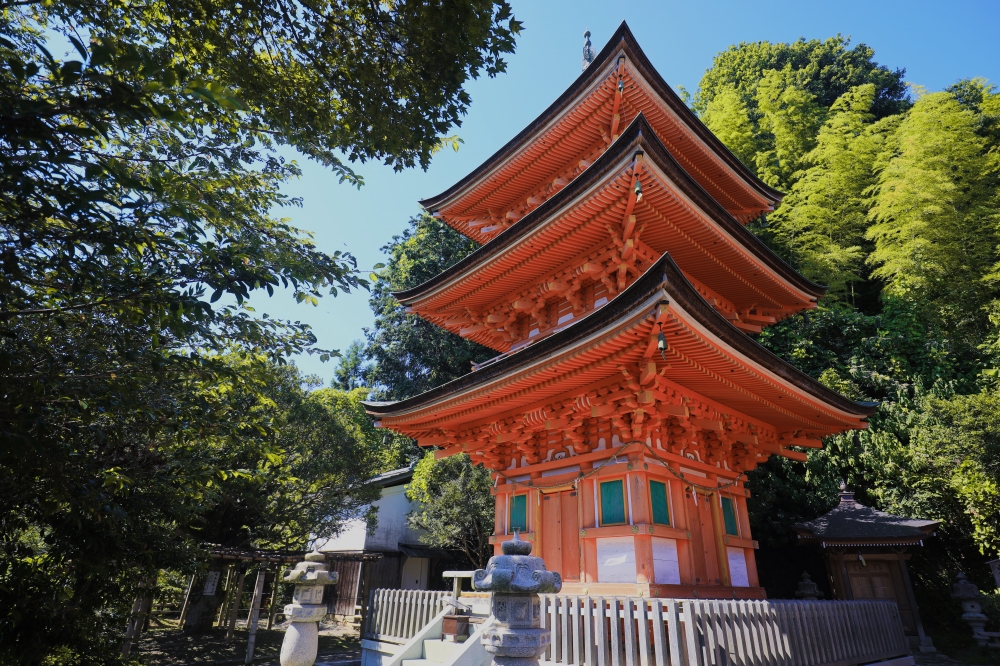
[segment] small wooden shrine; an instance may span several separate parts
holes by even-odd
[[[800,544],[816,544],[822,547],[833,598],[844,600],[865,599],[886,599],[895,601],[898,606],[904,630],[915,646],[925,650],[933,646],[923,629],[906,564],[910,556],[907,551],[912,546],[922,546],[926,539],[934,537],[940,521],[911,519],[882,512],[860,504],[855,499],[853,492],[849,492],[842,486],[839,504],[827,513],[811,521],[793,526]]]
[[[495,547],[518,531],[563,579],[565,594],[761,598],[746,507],[745,473],[774,454],[802,461],[825,435],[863,427],[873,410],[834,393],[761,347],[747,335],[814,306],[825,290],[792,270],[743,225],[774,208],[783,196],[760,181],[727,150],[659,76],[624,23],[576,81],[546,111],[480,167],[444,193],[420,203],[438,218],[483,246],[427,283],[395,295],[408,311],[500,354],[457,380],[401,402],[366,404],[379,425],[413,437],[441,457],[465,453],[494,472],[496,483]]]

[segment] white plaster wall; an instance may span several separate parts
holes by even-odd
[[[731,585],[737,587],[749,587],[748,573],[744,548],[727,547],[727,555],[730,573]]]
[[[678,552],[676,540],[663,538],[653,537],[652,544],[655,584],[680,584]]]
[[[405,497],[405,484],[384,488],[380,499],[375,502],[374,506],[378,507],[378,522],[374,535],[366,535],[366,523],[362,520],[353,520],[348,522],[341,534],[320,545],[319,550],[328,552],[335,551],[356,551],[367,550],[396,551],[400,542],[418,544],[423,530],[414,530],[407,526],[406,513],[418,507]]]
[[[596,538],[597,554],[598,582],[635,583],[637,579],[634,541],[633,537]]]

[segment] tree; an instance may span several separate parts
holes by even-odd
[[[350,391],[362,387],[364,380],[364,374],[366,369],[364,356],[365,352],[364,343],[360,340],[354,340],[338,361],[338,365],[334,373],[334,377],[331,381],[331,386],[346,391]]]
[[[793,43],[743,42],[717,54],[701,81],[693,106],[709,127],[749,166],[771,185],[780,189],[790,188],[805,169],[805,156],[815,146],[816,132],[826,118],[827,112],[839,98],[853,88],[867,84],[874,88],[870,112],[876,120],[900,113],[908,107],[903,69],[892,71],[873,60],[874,50],[862,43],[850,49],[848,39],[838,36],[822,41],[800,39]]]
[[[805,91],[813,95],[821,107],[828,108],[842,95],[854,87],[868,83],[875,85],[876,94],[872,111],[877,119],[899,113],[907,108],[905,76],[905,69],[891,70],[873,60],[874,50],[863,43],[851,48],[849,39],[839,35],[822,41],[800,39],[792,43],[742,42],[717,54],[700,82],[693,106],[701,115],[720,91],[730,89],[736,90],[749,110],[752,120],[757,118],[757,88],[768,70],[780,71],[787,69],[803,73]]]
[[[1000,240],[1000,191],[996,173],[992,168],[987,141],[978,132],[981,122],[973,111],[963,107],[952,93],[923,94],[898,127],[893,154],[880,171],[869,216],[873,223],[865,234],[875,247],[867,261],[875,266],[874,275],[885,280],[887,292],[903,297],[915,297],[934,306],[956,329],[972,327],[980,337],[985,333],[985,305],[996,296],[996,285],[987,279],[998,259]]]
[[[198,446],[211,450],[224,471],[204,495],[205,510],[193,531],[199,540],[239,548],[264,547],[302,550],[310,539],[332,537],[352,518],[376,518],[370,507],[381,491],[367,483],[373,476],[408,463],[409,440],[377,430],[360,405],[367,393],[363,388],[349,392],[319,387],[317,377],[303,377],[293,365],[264,364],[247,368],[248,359],[233,357],[229,362],[240,367],[239,377],[252,377],[251,383],[215,382],[205,390],[224,395],[228,419],[239,424],[240,432],[232,443],[202,437]]]
[[[815,147],[803,157],[807,169],[793,186],[777,211],[769,216],[772,238],[805,276],[830,287],[828,298],[844,299],[850,297],[852,305],[858,303],[853,297],[855,288],[870,277],[865,261],[872,247],[865,237],[869,224],[870,190],[876,180],[876,163],[902,117],[893,115],[876,123],[871,111],[875,93],[873,84],[864,84],[844,93],[831,108],[829,117],[818,130]]]
[[[272,215],[274,210],[299,203],[282,195],[281,185],[299,172],[278,150],[291,145],[353,183],[360,182],[341,158],[386,160],[397,168],[424,164],[470,102],[463,86],[471,76],[498,73],[520,27],[505,2],[382,3],[89,2],[7,3],[0,26],[0,262],[0,582],[0,601],[8,611],[0,621],[0,662],[98,663],[111,659],[135,581],[159,568],[188,565],[197,555],[198,534],[221,484],[275,483],[289,490],[287,509],[323,505],[322,492],[296,486],[291,474],[273,479],[266,473],[281,466],[271,425],[262,421],[233,422],[233,414],[273,409],[256,402],[258,374],[291,353],[315,351],[309,328],[256,314],[246,300],[287,286],[301,303],[365,285],[350,254],[318,252],[306,234]],[[74,54],[58,60],[49,53],[56,34],[70,43]],[[239,538],[294,540],[302,535],[243,535]],[[320,407],[306,400],[295,408],[316,416]],[[321,461],[332,475],[336,461]],[[271,504],[255,511],[286,510]]]
[[[400,399],[418,394],[471,371],[471,362],[480,362],[494,356],[496,352],[444,330],[415,315],[407,314],[391,292],[416,286],[432,278],[473,251],[477,244],[429,215],[423,214],[410,220],[410,228],[382,248],[388,256],[386,267],[379,272],[369,303],[375,315],[375,327],[366,330],[366,358],[373,362],[363,373],[365,382],[380,399]]]
[[[493,552],[489,540],[494,530],[495,515],[494,500],[490,491],[492,483],[489,471],[480,465],[474,466],[467,454],[456,455],[436,461],[433,452],[428,452],[415,467],[413,479],[406,490],[408,500],[419,503],[418,508],[408,514],[408,522],[414,528],[427,530],[420,540],[427,544],[460,550],[476,568],[484,568]]]

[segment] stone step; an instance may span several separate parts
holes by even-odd
[[[423,642],[423,658],[431,662],[444,663],[449,662],[456,651],[462,647],[462,643],[446,641],[439,639],[428,639]]]
[[[440,666],[440,662],[436,662],[425,659],[406,659],[401,661],[401,666]]]

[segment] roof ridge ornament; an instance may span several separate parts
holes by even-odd
[[[596,52],[593,47],[590,39],[591,33],[588,28],[584,33],[585,41],[583,49],[582,66],[581,71],[586,70],[588,66],[592,63],[596,55]]]

